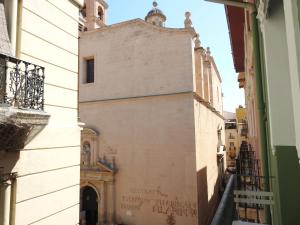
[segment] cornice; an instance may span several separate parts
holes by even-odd
[[[99,32],[104,32],[104,31],[113,29],[117,29],[124,26],[132,24],[139,24],[137,23],[144,25],[145,27],[157,30],[164,32],[169,32],[186,33],[190,33],[193,39],[197,34],[194,28],[169,28],[157,26],[147,22],[139,18],[136,19],[130,20],[110,25],[109,25],[102,27],[89,31],[84,32],[83,31],[82,36],[89,35]]]
[[[68,0],[75,5],[80,8],[83,7],[84,3],[84,0]]]

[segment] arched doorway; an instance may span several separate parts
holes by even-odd
[[[85,225],[97,225],[98,219],[98,197],[96,192],[93,188],[89,186],[84,186],[86,187],[83,187],[81,199],[81,209],[84,215]]]

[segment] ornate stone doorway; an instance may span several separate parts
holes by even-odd
[[[96,192],[93,188],[89,186],[85,186],[82,190],[81,208],[82,216],[82,225],[97,225],[98,223],[98,197]]]

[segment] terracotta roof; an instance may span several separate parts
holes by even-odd
[[[245,25],[244,9],[236,7],[230,6],[225,6],[225,8],[227,19],[228,27],[230,35],[231,45],[234,64],[234,65],[236,72],[244,72],[244,56],[245,52],[244,47],[244,23]]]

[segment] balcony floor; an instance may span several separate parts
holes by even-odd
[[[233,221],[232,225],[267,225],[265,224],[253,223],[249,222],[239,221]]]

